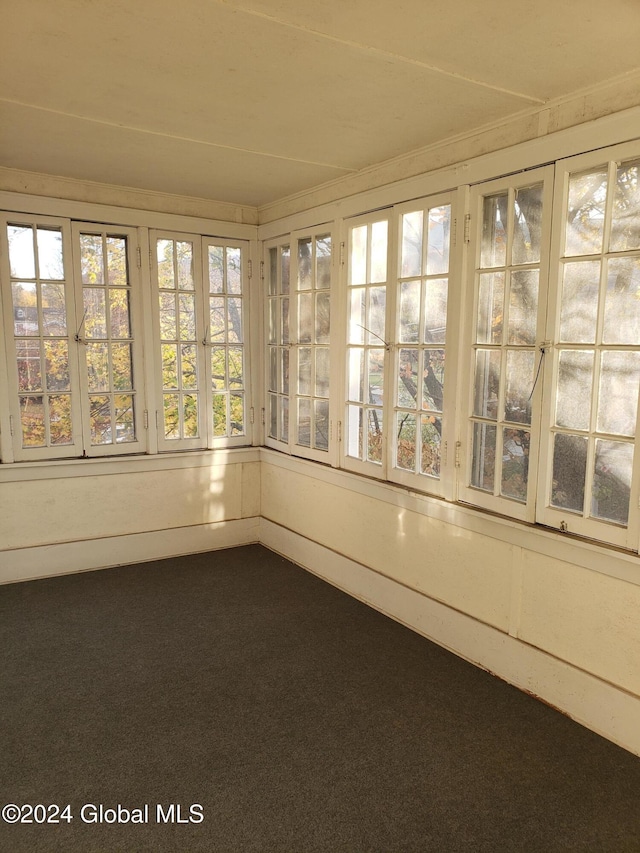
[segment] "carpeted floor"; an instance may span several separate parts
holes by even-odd
[[[1,851],[87,851],[178,851],[318,853],[360,852],[591,851],[605,853],[640,852],[640,760],[513,688],[466,663],[257,545],[226,551],[0,587],[0,804],[69,804],[70,823],[0,825]],[[149,822],[138,824],[84,823],[100,804],[115,810],[119,804]],[[202,822],[163,823],[156,805],[175,818]]]

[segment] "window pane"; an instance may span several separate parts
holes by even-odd
[[[312,288],[312,238],[298,241],[298,290],[308,290]]]
[[[298,296],[298,339],[299,343],[309,343],[312,341],[313,327],[313,294],[309,293],[303,293]]]
[[[284,297],[281,301],[281,342],[286,345],[289,341],[289,299]]]
[[[607,343],[630,344],[638,345],[640,341],[640,258],[609,259],[608,268],[607,288],[605,302],[603,341]]]
[[[633,445],[630,443],[596,440],[595,465],[591,505],[591,516],[625,525],[628,521],[630,491],[633,461]]]
[[[11,277],[25,279],[35,278],[35,260],[33,238],[33,230],[32,226],[8,225],[7,229],[9,253]]]
[[[106,296],[104,288],[86,287],[83,290],[84,312],[84,320],[83,331],[84,337],[91,339],[103,339],[107,338],[106,304]]]
[[[538,270],[522,270],[513,272],[511,276],[509,308],[508,343],[512,345],[534,345],[536,340],[539,272]]]
[[[180,438],[180,427],[178,403],[179,398],[177,394],[163,394],[163,406],[165,437],[167,439],[176,439]]]
[[[63,395],[53,395],[49,397],[49,422],[50,440],[52,445],[67,445],[72,443],[71,410],[71,394],[65,394]]]
[[[402,215],[402,246],[401,277],[419,276],[422,272],[423,210],[420,210]]]
[[[175,294],[166,292],[159,293],[160,315],[160,335],[162,340],[175,340],[177,337],[176,312],[176,299]]]
[[[65,291],[64,284],[60,283],[42,283],[41,288],[42,311],[43,321],[43,334],[49,336],[66,336],[67,332],[66,310],[65,299]]]
[[[281,294],[288,294],[290,290],[290,247],[281,247]]]
[[[362,422],[363,420],[363,409],[357,406],[351,405],[348,408],[348,432],[347,441],[348,455],[357,458],[362,458],[363,428]]]
[[[182,388],[192,390],[197,388],[197,350],[195,345],[191,344],[180,344],[181,370]]]
[[[245,405],[245,398],[243,393],[231,393],[229,401],[230,402],[231,436],[245,435],[245,417],[244,413]]]
[[[600,286],[600,261],[591,261],[581,263],[570,263],[565,265],[563,278],[560,329],[560,340],[564,342],[583,343],[595,343],[596,324]]]
[[[132,395],[115,395],[114,399],[115,409],[116,439],[116,443],[126,443],[136,441],[134,418],[134,404]]]
[[[416,415],[409,413],[397,412],[396,439],[396,464],[398,468],[410,471],[415,471],[416,461]]]
[[[283,394],[289,394],[289,372],[290,354],[288,348],[281,348],[280,351],[281,358],[280,385],[280,389]]]
[[[191,395],[185,394],[182,399],[183,405],[182,409],[183,413],[184,433],[184,437],[198,437],[198,396],[194,394]]]
[[[22,392],[43,391],[40,352],[40,343],[38,340],[26,339],[16,340],[16,348],[18,379],[18,390]]]
[[[279,397],[280,405],[280,440],[287,442],[289,441],[289,401],[288,397]]]
[[[617,170],[616,183],[613,201],[612,228],[610,242],[610,251],[622,251],[640,248],[640,197],[639,164],[635,162],[620,165]]]
[[[212,402],[213,406],[213,429],[215,437],[227,436],[227,395],[223,393],[221,394],[214,394]]]
[[[38,262],[39,274],[40,279],[64,280],[64,273],[62,249],[62,233],[59,229],[37,228],[37,235]]]
[[[474,415],[496,420],[498,415],[498,403],[500,376],[500,351],[477,350],[476,357],[474,392]]]
[[[44,398],[41,396],[20,396],[20,412],[22,435],[22,445],[24,448],[45,446],[46,442],[46,436],[44,406]]]
[[[69,354],[67,340],[44,340],[43,345],[45,360],[46,380],[47,390],[52,391],[70,391]],[[31,342],[24,341],[29,346]]]
[[[423,355],[423,399],[422,408],[440,412],[443,406],[443,395],[445,364],[445,350],[424,350]]]
[[[385,341],[385,323],[386,301],[386,287],[376,287],[368,289],[369,304],[368,331],[368,343],[373,344],[378,344]]]
[[[473,440],[471,485],[484,491],[493,492],[495,475],[496,427],[482,423],[475,423],[473,427]]]
[[[316,287],[319,289],[329,289],[331,282],[331,237],[329,235],[316,238]]]
[[[193,245],[189,242],[182,242],[178,241],[176,244],[176,261],[178,281],[178,289],[183,290],[194,290],[193,260]]]
[[[238,347],[230,347],[228,353],[228,365],[229,385],[230,389],[236,390],[241,389],[244,383],[243,358],[243,349]]]
[[[381,409],[369,409],[367,412],[368,436],[367,447],[367,460],[380,465],[382,461],[383,435],[383,414]]]
[[[400,314],[399,323],[400,341],[403,343],[419,343],[420,305],[420,281],[413,281],[411,282],[402,282],[400,292]]]
[[[528,431],[511,429],[503,429],[502,473],[501,488],[501,495],[526,503],[527,493],[530,435]]]
[[[640,377],[640,351],[634,352],[606,352],[602,354],[597,423],[597,429],[601,432],[630,436],[635,435]]]
[[[328,344],[330,339],[330,294],[327,292],[316,293],[315,339],[316,344]]]
[[[363,225],[351,230],[351,246],[349,270],[349,284],[353,285],[366,283],[367,254],[367,226]]]
[[[387,281],[387,241],[388,223],[384,221],[372,223],[371,230],[371,274],[370,281],[373,283]]]
[[[112,443],[111,424],[111,414],[110,399],[108,395],[96,396],[92,395],[89,397],[90,417],[90,432],[92,445],[103,445]]]
[[[593,352],[573,351],[564,351],[560,353],[557,387],[556,412],[556,425],[573,429],[588,430],[590,422],[590,404],[592,389],[593,363],[594,359]]]
[[[100,285],[104,284],[104,271],[103,242],[102,235],[80,234],[80,251],[81,273],[82,283],[86,285]]]
[[[269,296],[275,296],[277,293],[277,275],[278,269],[277,262],[278,258],[277,249],[274,247],[269,249],[269,270],[268,293]]]
[[[228,340],[232,343],[242,343],[243,339],[242,306],[242,298],[232,297],[227,300],[228,316]]]
[[[109,311],[111,334],[112,338],[119,339],[127,339],[131,337],[130,311],[129,308],[129,291],[121,288],[117,289],[109,289]]]
[[[514,225],[512,255],[512,264],[527,264],[540,263],[541,241],[542,205],[543,188],[542,183],[532,187],[523,188],[516,190],[514,217]]]
[[[212,294],[224,293],[224,247],[209,245],[208,250],[209,286],[209,293]]]
[[[108,345],[105,341],[100,343],[87,343],[86,348],[88,390],[92,392],[110,391],[109,370],[109,362]]]
[[[479,278],[476,343],[485,343],[500,344],[502,339],[505,275],[503,271],[496,273],[481,273]]]
[[[298,393],[309,396],[311,393],[311,349],[306,347],[298,349]]]
[[[531,424],[531,403],[530,398],[533,390],[535,353],[531,351],[507,351],[507,362],[504,419],[508,421],[527,424]]]
[[[573,435],[556,434],[554,444],[553,471],[553,479],[551,501],[552,505],[559,508],[582,513],[584,501],[585,478],[587,454],[587,437]]]
[[[448,279],[435,279],[425,282],[425,316],[424,343],[445,343],[447,310],[448,284]]]
[[[318,348],[316,351],[315,391],[315,395],[319,397],[329,397],[329,388],[330,352],[328,348]]]
[[[369,397],[368,403],[381,404],[383,397],[383,387],[384,349],[369,349],[368,354]]]
[[[429,209],[428,225],[427,267],[426,271],[427,275],[435,275],[447,273],[449,269],[449,255],[451,208],[449,204],[438,208]]]
[[[175,289],[174,266],[174,244],[172,240],[160,239],[157,242],[158,287],[162,289]]]
[[[241,249],[238,247],[226,247],[227,273],[227,291],[231,294],[240,294],[242,289]]]
[[[301,398],[297,400],[298,406],[298,429],[297,444],[306,447],[311,447],[311,400],[307,398]]]
[[[364,342],[365,313],[366,288],[355,288],[350,290],[349,338],[349,343],[356,344]]]
[[[439,478],[440,474],[441,458],[441,439],[442,423],[441,419],[431,415],[421,415],[421,473],[434,477]]]
[[[12,282],[12,295],[14,322],[14,336],[34,336],[39,334],[39,325],[37,291],[35,282]]]
[[[194,295],[186,293],[179,293],[179,336],[181,340],[194,340],[196,336],[196,330],[195,307]]]
[[[329,436],[329,404],[328,400],[314,400],[314,423],[315,435],[314,440],[316,449],[323,450],[328,450]]]
[[[162,379],[163,389],[170,390],[178,388],[177,346],[174,344],[161,344],[162,368]]]
[[[226,349],[223,347],[213,347],[211,350],[211,386],[213,390],[224,390],[227,388]]]
[[[278,437],[278,430],[277,426],[278,418],[277,419],[278,411],[278,396],[271,394],[273,395],[269,395],[269,436],[275,439]]]
[[[483,226],[481,248],[481,256],[480,267],[485,268],[499,267],[506,265],[506,253],[507,233],[506,218],[508,203],[508,193],[485,197],[483,208]]]
[[[364,402],[364,353],[362,349],[350,349],[349,356],[348,399],[351,401]]]
[[[607,172],[605,168],[596,172],[570,175],[566,232],[565,255],[570,256],[599,253],[602,249],[607,186]]]
[[[418,405],[418,373],[419,349],[404,349],[400,349],[398,362],[399,366],[398,395],[398,405],[403,407],[414,408]]]
[[[126,238],[112,237],[108,236],[106,239],[107,252],[108,280],[109,285],[115,287],[124,287],[128,285],[127,255],[126,250]]]

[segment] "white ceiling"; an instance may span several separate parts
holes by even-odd
[[[119,0],[0,0],[0,166],[257,206],[531,109],[639,68],[640,4],[635,0],[501,0],[436,2],[429,0]]]

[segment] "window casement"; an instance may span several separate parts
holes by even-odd
[[[245,348],[248,290],[248,244],[243,241],[231,241],[183,233],[151,231],[152,304],[156,344],[154,362],[156,375],[158,447],[161,451],[197,449],[250,444],[247,404],[247,356]]]
[[[3,461],[45,459],[139,452],[146,448],[140,345],[141,341],[138,268],[136,264],[137,234],[135,229],[76,223],[63,219],[6,214],[2,217],[3,294],[6,347],[8,364],[8,390],[12,446],[3,445]]]
[[[541,485],[537,518],[547,525],[637,550],[640,466],[637,433],[640,374],[640,159],[637,146],[623,145],[609,152],[597,152],[557,163],[548,337],[554,345],[546,367],[545,385],[549,387],[544,410],[545,439],[541,452]]]
[[[540,403],[542,387],[539,374],[543,357],[550,227],[550,209],[553,169],[549,167],[473,187],[470,192],[471,240],[469,248],[469,285],[465,334],[468,384],[464,479],[459,483],[458,495],[461,500],[523,520],[534,521],[537,453],[540,431]]]
[[[281,449],[302,457],[326,462],[330,461],[330,386],[331,286],[333,275],[333,238],[329,228],[322,226],[293,233],[284,238],[266,245],[266,311],[267,318],[266,399],[267,445]]]

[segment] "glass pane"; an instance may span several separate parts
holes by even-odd
[[[108,283],[114,287],[125,287],[128,283],[128,277],[126,247],[126,239],[118,237],[106,237],[106,243],[107,247]]]
[[[41,396],[22,396],[20,399],[20,411],[22,435],[22,445],[24,448],[45,446],[46,442],[46,438],[44,404],[44,398]]]
[[[60,230],[49,229],[45,228],[37,228],[37,241],[39,276],[41,279],[64,280],[64,273],[62,247],[62,234]]]
[[[318,237],[316,241],[316,287],[319,289],[329,289],[331,282],[331,237],[329,235],[322,237]]]
[[[496,456],[496,438],[497,430],[495,426],[482,423],[475,423],[473,429],[472,473],[471,478],[471,485],[484,491],[493,492],[494,486]]]
[[[349,356],[348,399],[351,401],[364,402],[364,352],[360,349],[350,349]]]
[[[560,329],[560,340],[564,342],[585,343],[591,343],[595,342],[596,327],[600,286],[600,261],[590,261],[581,263],[570,263],[565,265],[563,278]]]
[[[419,343],[420,308],[420,281],[402,282],[400,290],[400,341],[403,343]]]
[[[378,405],[382,405],[383,399],[383,389],[384,349],[369,349],[368,354],[369,399],[368,402]]]
[[[185,293],[179,293],[179,336],[181,340],[194,340],[196,336],[195,302],[194,295]]]
[[[312,278],[312,265],[313,261],[312,254],[312,238],[303,239],[298,241],[298,290],[307,290],[312,288],[313,281]]]
[[[314,400],[314,445],[317,449],[324,450],[328,450],[329,434],[329,404],[327,400]]]
[[[112,338],[119,339],[127,339],[131,337],[129,306],[129,293],[127,289],[109,289],[109,310],[111,334]],[[165,295],[171,296],[171,294],[162,294]]]
[[[533,389],[535,360],[535,351],[508,351],[507,359],[504,420],[526,424],[531,424],[531,397]]]
[[[237,391],[243,387],[243,352],[242,348],[236,347],[230,347],[228,354],[229,388]]]
[[[283,394],[289,394],[289,378],[290,356],[289,350],[286,348],[281,348],[280,352],[281,356],[280,388]]]
[[[428,223],[427,275],[448,273],[449,269],[449,255],[451,208],[449,204],[441,207],[430,209]]]
[[[435,279],[425,282],[425,318],[424,343],[444,343],[446,335],[447,303],[448,293],[448,279]]]
[[[277,380],[278,372],[277,368],[278,362],[278,349],[275,347],[269,347],[269,385],[268,390],[273,391],[277,391]]]
[[[163,389],[170,390],[178,388],[177,348],[176,344],[161,344],[162,364],[162,377]]]
[[[63,395],[53,395],[48,398],[49,406],[49,421],[50,441],[52,445],[61,445],[72,444],[71,403],[71,397],[68,393]]]
[[[330,352],[328,348],[318,348],[315,352],[316,363],[315,380],[315,395],[321,397],[329,397],[329,383],[330,361]]]
[[[106,301],[104,288],[94,288],[84,287],[83,292],[84,314],[84,320],[81,326],[81,336],[90,339],[107,339]]]
[[[363,225],[351,230],[351,247],[349,277],[349,284],[366,284],[367,234],[367,226]]]
[[[592,381],[594,356],[593,352],[573,351],[564,351],[560,353],[558,375],[556,409],[556,425],[573,429],[589,430],[590,416],[590,405],[592,390]]]
[[[607,185],[607,172],[604,168],[596,172],[570,175],[565,248],[565,256],[571,256],[598,253],[602,251]]]
[[[231,294],[240,294],[242,289],[241,251],[240,247],[226,247],[227,269],[227,291]]]
[[[67,340],[46,340],[43,342],[45,358],[46,384],[47,390],[52,391],[70,391],[69,356]],[[28,345],[31,343],[26,341],[24,343]],[[35,389],[25,389],[28,390],[37,390]]]
[[[626,525],[628,521],[629,503],[633,461],[633,445],[630,443],[596,440],[595,466],[591,504],[591,516]]]
[[[587,454],[587,437],[573,435],[556,434],[554,444],[553,473],[551,504],[556,507],[582,513],[584,501],[585,478]]]
[[[402,215],[402,244],[401,277],[421,276],[422,268],[423,212],[420,210]]]
[[[538,185],[516,190],[514,210],[514,226],[512,252],[512,264],[522,264],[539,263],[540,259],[543,185]]]
[[[476,338],[476,342],[498,344],[502,343],[502,331],[503,327],[505,272],[483,273],[479,274]]]
[[[23,282],[19,283],[13,282],[12,287],[12,293],[14,324],[14,335],[19,336],[31,336],[39,334],[39,324],[36,283],[32,282]]]
[[[609,259],[608,268],[607,288],[605,300],[603,339],[605,343],[636,344],[640,343],[640,258]]]
[[[311,395],[311,359],[312,349],[305,347],[301,347],[298,351],[298,389],[297,393],[307,395]]]
[[[175,294],[166,292],[159,293],[160,315],[160,335],[163,340],[175,340],[177,337],[176,314],[176,299]]]
[[[41,288],[43,328],[43,335],[50,336],[67,336],[67,327],[64,283],[42,283]]]
[[[349,337],[349,343],[356,344],[364,342],[365,308],[366,292],[366,288],[355,288],[350,291]]]
[[[133,396],[129,395],[116,395],[114,398],[115,416],[116,432],[116,443],[122,443],[132,442],[136,440],[135,431]]]
[[[398,405],[407,408],[416,408],[418,404],[418,372],[419,350],[411,348],[399,349],[398,364],[399,371],[398,390]]]
[[[159,288],[164,289],[175,289],[174,270],[174,244],[172,240],[158,239],[157,245],[158,283]]]
[[[229,398],[230,408],[230,430],[232,436],[241,435],[245,435],[245,424],[244,405],[245,401],[244,394],[240,393],[232,393]]]
[[[309,293],[303,293],[298,296],[298,339],[299,343],[311,343],[314,329],[313,328],[313,294]]]
[[[286,397],[279,398],[280,408],[280,439],[285,442],[289,442],[289,399]]]
[[[178,405],[179,398],[177,394],[163,394],[163,401],[165,437],[165,439],[176,439],[180,438],[179,412]]]
[[[501,487],[501,494],[519,501],[526,502],[527,497],[528,467],[530,439],[530,433],[525,430],[507,429],[503,430],[502,472]]]
[[[372,344],[385,343],[385,333],[386,291],[386,287],[376,287],[368,289],[369,303],[368,330],[368,343]]]
[[[182,397],[183,410],[184,438],[198,437],[198,396],[194,394],[190,395],[186,394]]]
[[[383,414],[381,409],[369,409],[367,412],[368,436],[367,447],[367,460],[380,465],[382,461],[383,437]]]
[[[289,298],[283,298],[281,301],[281,338],[283,343],[285,344],[289,342]]]
[[[242,316],[242,299],[235,297],[227,299],[228,317],[228,340],[232,343],[242,343],[243,339]]]
[[[269,270],[268,293],[271,297],[277,294],[277,249],[273,247],[269,249]]]
[[[90,423],[91,445],[97,445],[112,444],[111,413],[110,398],[106,395],[101,396],[89,396],[90,416]]]
[[[328,344],[330,339],[330,294],[327,292],[316,293],[315,337],[316,344]]]
[[[281,247],[281,294],[288,294],[290,290],[290,247]]]
[[[227,436],[227,394],[214,394],[212,399],[213,411],[213,428],[215,437]]]
[[[80,234],[80,248],[81,276],[83,284],[90,285],[100,285],[104,284],[104,273],[103,242],[102,235]]]
[[[433,477],[439,478],[440,474],[441,458],[441,441],[442,421],[434,416],[426,415],[421,415],[421,473]]]
[[[226,309],[224,297],[210,297],[209,302],[209,338],[211,343],[222,343],[226,341],[227,334],[226,319]]]
[[[193,245],[189,242],[184,242],[178,241],[176,244],[176,260],[178,280],[178,290],[194,290],[193,264]]]
[[[371,230],[371,277],[370,279],[372,283],[387,281],[387,241],[388,223],[384,221],[372,223]]]
[[[87,343],[86,348],[88,391],[93,392],[110,391],[108,343]]]
[[[40,342],[36,340],[25,339],[16,341],[17,370],[18,374],[18,388],[19,392],[43,391],[40,352]]]
[[[298,410],[298,425],[297,444],[306,447],[311,447],[311,400],[302,398],[297,400]]]
[[[192,390],[198,388],[197,375],[197,349],[195,345],[191,344],[180,344],[182,388]]]
[[[618,167],[613,201],[612,224],[610,243],[610,251],[622,251],[640,248],[640,198],[639,163],[625,163]]]
[[[476,355],[474,390],[474,415],[496,420],[498,415],[498,406],[500,375],[500,351],[477,350]]]
[[[483,207],[483,223],[480,267],[485,268],[499,267],[506,264],[507,223],[508,193],[485,197]]]
[[[277,424],[278,420],[278,399],[277,395],[269,395],[269,436],[277,440],[278,434]]]
[[[440,412],[443,406],[443,394],[445,367],[445,350],[424,350],[423,355],[423,399],[422,408]]]
[[[113,387],[115,391],[124,391],[133,389],[132,365],[131,356],[131,346],[128,344],[112,344],[112,353]],[[195,360],[195,347],[183,347],[183,363],[185,359],[184,354],[184,349],[189,349],[193,350],[193,356]],[[122,399],[126,399],[123,395]]]
[[[597,422],[597,429],[601,432],[630,436],[635,436],[640,374],[640,352],[606,352],[602,354]]]
[[[226,349],[223,347],[213,347],[211,350],[211,386],[213,390],[227,390],[226,367]]]
[[[416,464],[416,416],[411,413],[397,412],[396,437],[396,466],[401,469],[414,472]]]
[[[268,342],[270,344],[275,344],[278,340],[278,320],[279,316],[278,313],[279,303],[277,299],[270,299],[268,303],[269,315]]]
[[[224,292],[224,247],[220,246],[210,246],[208,248],[209,283],[209,294],[216,294]]]
[[[534,345],[536,340],[538,301],[539,270],[522,270],[512,272],[511,277],[509,304],[508,343],[514,345]]]
[[[9,253],[11,276],[15,278],[35,278],[35,261],[33,239],[33,231],[32,226],[8,225],[7,229]]]
[[[357,406],[350,405],[348,408],[348,425],[347,452],[349,456],[361,459],[363,451],[363,410]]]

